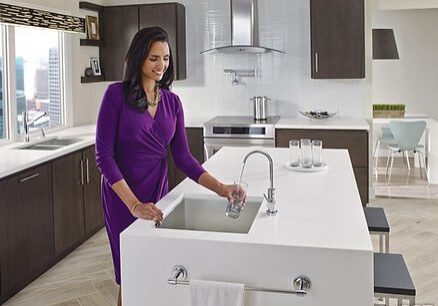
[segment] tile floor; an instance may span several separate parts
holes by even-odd
[[[112,264],[108,242],[105,230],[101,231],[15,296],[3,305],[8,306],[43,306],[116,306],[117,288],[113,280]],[[417,305],[438,305],[438,199],[424,200],[377,198],[371,202],[373,206],[384,207],[391,227],[390,242],[390,248],[391,252],[403,254],[417,289]],[[373,244],[376,250],[378,249],[377,239],[373,238]]]
[[[116,305],[118,288],[114,281],[111,255],[107,235],[104,228],[48,271],[3,305],[8,306],[50,306],[54,305],[61,306],[112,306]]]
[[[399,198],[435,199],[438,199],[438,185],[429,184],[423,172],[423,177],[420,176],[419,168],[414,168],[408,169],[404,160],[400,158],[396,159],[395,160],[390,184],[388,184],[388,178],[385,174],[386,170],[386,162],[385,158],[379,158],[379,166],[377,170],[378,175],[377,176],[374,168],[373,183],[374,191],[375,195],[380,197]],[[413,165],[413,161],[411,158],[411,166]]]

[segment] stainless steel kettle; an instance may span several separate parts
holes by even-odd
[[[255,96],[249,99],[253,101],[253,105],[254,119],[257,120],[266,120],[268,115],[267,104],[268,100],[270,100],[268,97],[264,96]]]

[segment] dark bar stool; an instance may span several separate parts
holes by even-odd
[[[383,208],[377,207],[364,207],[364,212],[370,234],[374,234],[379,236],[379,252],[389,253],[389,236],[390,228]]]
[[[410,305],[415,305],[416,290],[402,255],[398,254],[382,253],[374,253],[374,296],[378,298],[383,298],[385,305],[390,305],[386,303],[386,299],[396,299],[396,305],[405,305],[402,300],[407,300]]]

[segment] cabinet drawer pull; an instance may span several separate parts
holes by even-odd
[[[83,167],[84,165],[83,160],[81,160],[80,163],[80,185],[84,185],[84,171]]]
[[[318,52],[315,52],[315,72],[318,73],[319,69],[319,59]]]
[[[86,162],[86,182],[88,183],[90,182],[89,175],[89,160],[87,157]]]
[[[20,183],[22,183],[35,178],[39,176],[39,173],[35,173],[19,180]]]

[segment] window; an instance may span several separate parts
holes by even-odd
[[[63,72],[63,48],[64,34],[60,31],[30,27],[6,25],[0,25],[0,143],[5,142],[20,140],[24,132],[23,121],[23,114],[26,112],[31,131],[43,128],[57,128],[65,126]]]
[[[17,120],[18,129],[19,133],[23,133],[23,113],[27,112],[30,123],[36,118],[40,116],[40,119],[33,122],[30,127],[34,129],[42,127],[58,127],[62,125],[62,98],[61,91],[60,38],[61,34],[57,31],[33,28],[29,27],[15,27],[15,60],[16,82],[16,98]]]

